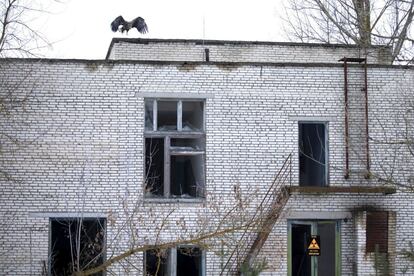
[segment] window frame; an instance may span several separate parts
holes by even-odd
[[[149,97],[144,99],[144,134],[143,138],[144,158],[143,174],[145,178],[147,172],[146,161],[147,156],[146,149],[146,139],[156,138],[160,138],[164,140],[163,167],[163,196],[148,196],[146,192],[147,186],[146,179],[143,179],[144,200],[168,202],[171,201],[194,202],[204,201],[206,196],[206,133],[205,129],[206,121],[206,99],[196,98],[153,98]],[[187,198],[174,197],[171,192],[172,188],[171,179],[171,156],[194,156],[197,155],[202,155],[202,174],[200,178],[203,190],[201,195],[193,197]],[[197,102],[202,103],[202,129],[194,131],[183,130],[182,114],[183,112],[183,102]],[[160,101],[164,102],[169,101],[177,103],[177,130],[158,130],[158,102]],[[203,150],[194,150],[188,151],[175,149],[171,145],[171,139],[202,139]],[[145,124],[147,120],[147,102],[152,100],[152,129],[147,129]]]
[[[201,275],[204,276],[206,275],[206,251],[200,247],[195,245],[187,244],[185,245],[181,245],[171,248],[165,250],[168,250],[168,255],[167,266],[166,268],[168,276],[176,276],[177,274],[177,252],[179,248],[198,248],[201,252]],[[144,275],[147,275],[146,252],[148,251],[144,251],[143,254],[143,267]]]
[[[342,229],[342,225],[341,220],[337,219],[288,219],[287,222],[287,252],[287,269],[288,267],[287,276],[293,276],[292,271],[293,270],[292,263],[293,246],[292,243],[293,239],[292,232],[292,226],[296,224],[303,225],[309,225],[311,230],[311,235],[319,235],[319,225],[328,223],[329,224],[335,224],[335,276],[342,276],[342,235],[343,237]],[[318,275],[318,256],[311,256],[311,275]],[[322,244],[321,254],[323,254],[323,246]]]

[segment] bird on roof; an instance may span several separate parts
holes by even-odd
[[[126,21],[122,16],[118,16],[111,24],[111,28],[113,32],[119,31],[122,33],[126,30],[127,34],[130,29],[135,27],[138,31],[140,33],[144,34],[148,32],[148,28],[146,24],[144,19],[142,17],[138,17],[131,21]]]

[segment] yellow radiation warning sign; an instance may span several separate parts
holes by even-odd
[[[308,256],[320,256],[320,251],[321,249],[320,244],[320,240],[319,236],[314,236],[313,234],[310,238],[310,240],[308,248]]]

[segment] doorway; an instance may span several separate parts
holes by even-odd
[[[288,221],[288,275],[293,276],[340,276],[340,225],[339,221],[324,220],[308,221],[295,220],[295,221]],[[309,256],[308,249],[313,236],[319,237],[320,256]]]
[[[327,123],[321,122],[299,122],[299,186],[328,186],[328,140]]]

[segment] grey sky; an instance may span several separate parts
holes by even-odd
[[[280,16],[283,12],[282,0],[259,0],[255,1],[237,0],[151,0],[144,1],[130,0],[109,1],[105,0],[64,0],[63,4],[47,7],[54,12],[46,16],[41,25],[41,32],[53,43],[53,48],[43,52],[47,57],[70,58],[103,59],[105,56],[112,37],[126,37],[201,39],[239,40],[260,41],[280,41],[282,32]],[[111,32],[109,25],[112,20],[121,14],[127,21],[141,15],[146,21],[149,28],[149,34],[141,35],[134,29],[130,31],[128,35]]]

